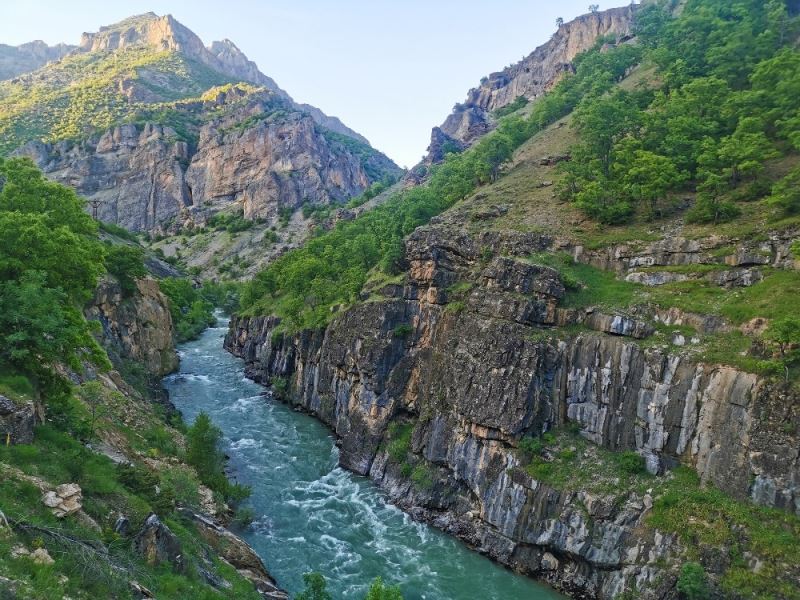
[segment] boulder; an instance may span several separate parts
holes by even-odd
[[[161,522],[158,516],[153,513],[146,520],[141,531],[137,535],[134,540],[134,547],[136,551],[149,565],[153,566],[166,562],[172,564],[176,571],[185,573],[186,563],[183,556],[180,541],[171,531],[168,526]]]
[[[72,483],[58,485],[55,490],[47,491],[42,497],[42,501],[52,512],[57,518],[63,518],[78,512],[82,507],[82,491],[79,485]]]

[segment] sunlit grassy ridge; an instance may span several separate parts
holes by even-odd
[[[214,86],[231,83],[231,79],[179,53],[134,46],[114,52],[97,52],[72,54],[31,74],[0,83],[0,153],[9,151],[33,139],[48,141],[77,140],[130,118],[146,105],[142,102],[130,100],[122,90],[132,84],[149,92],[152,102],[167,102],[199,96]]]

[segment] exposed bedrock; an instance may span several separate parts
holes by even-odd
[[[618,495],[556,490],[531,478],[520,466],[515,449],[522,435],[544,432],[569,422],[578,424],[582,436],[609,450],[634,450],[644,457],[650,473],[663,473],[681,463],[693,466],[704,482],[712,483],[733,496],[800,513],[800,470],[799,449],[800,402],[787,391],[754,375],[731,368],[698,363],[681,354],[638,345],[634,330],[615,330],[601,317],[596,329],[609,333],[541,335],[543,331],[556,332],[562,309],[556,307],[565,290],[556,271],[517,259],[513,251],[482,264],[478,250],[488,240],[496,250],[518,248],[522,254],[547,241],[516,238],[474,240],[465,234],[434,227],[418,229],[405,244],[410,273],[404,285],[386,286],[383,299],[358,304],[338,315],[326,329],[290,336],[272,335],[279,322],[275,317],[233,318],[225,347],[246,361],[248,375],[264,384],[274,377],[288,378],[291,391],[288,401],[328,423],[341,441],[340,464],[377,481],[403,508],[461,538],[498,561],[550,581],[581,598],[612,598],[635,583],[650,590],[641,597],[668,598],[674,585],[660,559],[681,552],[677,540],[643,525],[653,498],[633,490]],[[428,468],[434,485],[420,490],[386,452],[387,427],[393,422],[414,428],[409,448]],[[452,286],[471,272],[473,284],[453,311]]]

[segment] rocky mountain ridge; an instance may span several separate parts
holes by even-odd
[[[146,13],[83,35],[80,46],[59,61],[0,85],[0,111],[7,110],[9,118],[0,138],[7,147],[15,139],[28,142],[13,153],[29,157],[52,178],[72,187],[98,206],[99,218],[135,231],[162,229],[187,223],[201,227],[212,214],[223,208],[243,214],[245,219],[262,218],[274,226],[281,211],[294,211],[303,204],[326,204],[345,201],[384,176],[395,177],[400,170],[362,137],[313,106],[297,104],[228,39],[205,46],[199,37],[172,17]],[[84,83],[103,96],[97,100],[105,109],[82,118],[60,118],[64,94],[70,95],[77,111],[89,110],[80,86]],[[46,98],[31,105],[31,96]],[[205,184],[213,174],[214,186]]]
[[[566,72],[571,70],[573,61],[577,55],[591,48],[604,36],[612,36],[619,40],[624,40],[631,36],[636,5],[617,8],[586,14],[566,23],[561,23],[549,41],[540,46],[521,61],[483,78],[479,86],[469,90],[465,101],[455,105],[453,111],[440,126],[433,129],[426,162],[440,162],[447,147],[463,148],[493,128],[495,121],[492,112],[508,106],[521,97],[529,101],[534,100],[552,88]]]

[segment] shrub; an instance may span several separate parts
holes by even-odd
[[[136,290],[135,280],[145,276],[147,272],[144,266],[144,253],[143,249],[137,246],[107,244],[105,260],[105,264],[108,272],[118,280],[124,296],[131,296]]]
[[[305,573],[303,576],[305,587],[304,591],[296,596],[294,600],[332,600],[331,594],[327,592],[327,584],[323,576],[319,573]]]
[[[387,451],[391,459],[396,463],[403,463],[410,451],[411,445],[411,439],[414,427],[412,423],[401,424],[393,421],[389,426],[387,433],[387,438],[389,442],[387,446]]]
[[[413,332],[413,328],[408,324],[402,324],[395,327],[392,332],[393,337],[398,338],[405,338],[409,336]]]
[[[399,586],[389,586],[384,584],[381,577],[377,577],[372,583],[365,600],[403,600]]]
[[[706,573],[700,564],[693,562],[688,562],[683,565],[677,583],[677,589],[683,596],[689,600],[704,600],[711,597],[709,591]]]
[[[633,451],[624,451],[614,455],[614,459],[618,467],[625,473],[631,475],[636,475],[644,473],[646,470],[645,458]]]

